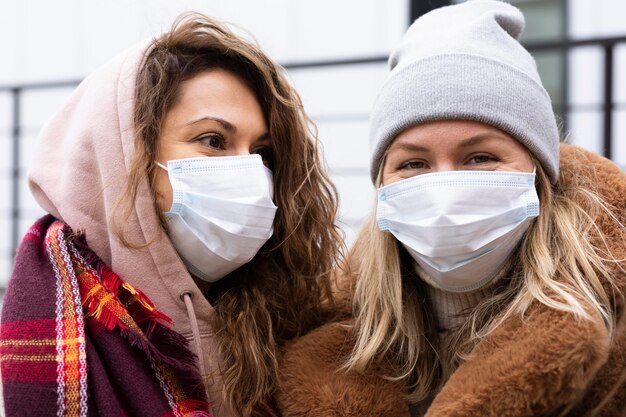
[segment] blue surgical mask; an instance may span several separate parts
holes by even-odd
[[[478,289],[489,282],[513,253],[531,223],[531,219],[539,215],[539,201],[535,186],[535,173],[476,171],[450,171],[440,173],[422,174],[378,189],[377,221],[380,229],[392,233],[430,277],[434,284],[441,289],[453,292],[464,292]]]
[[[168,227],[168,235],[182,260],[192,274],[208,282],[216,281],[252,259],[273,233],[273,222],[277,208],[272,201],[273,193],[272,173],[263,163],[261,156],[257,155],[189,158],[167,161],[167,167],[156,163],[168,172],[173,191],[173,201],[171,209],[164,213]]]

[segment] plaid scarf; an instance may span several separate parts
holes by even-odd
[[[6,413],[10,416],[211,416],[200,376],[196,368],[194,355],[188,350],[186,340],[167,326],[171,320],[156,309],[146,295],[124,282],[87,247],[84,235],[74,235],[69,226],[49,215],[40,219],[29,229],[17,253],[12,277],[5,297],[0,328],[0,362]]]

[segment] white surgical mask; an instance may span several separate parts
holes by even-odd
[[[535,186],[535,173],[471,171],[450,171],[439,173],[423,174],[380,188],[378,192],[377,220],[380,230],[391,232],[425,271],[437,287],[450,292],[465,292],[477,289],[490,282],[514,251],[530,224],[530,219],[539,215],[539,201]]]
[[[169,178],[173,191],[173,203],[169,211],[164,213],[168,226],[168,234],[181,259],[192,274],[208,282],[214,282],[251,260],[273,233],[272,225],[277,208],[272,201],[273,193],[272,173],[263,163],[261,155],[189,158],[167,161],[167,168],[157,162],[159,166],[168,171]]]

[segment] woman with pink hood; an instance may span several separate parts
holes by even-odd
[[[106,416],[273,415],[279,349],[288,341],[324,321],[330,294],[328,279],[342,241],[334,225],[337,206],[336,191],[320,165],[316,139],[299,98],[282,71],[261,50],[205,16],[193,14],[179,19],[170,31],[149,42],[130,49],[86,78],[42,131],[28,181],[38,203],[49,213],[30,228],[19,249],[4,302],[0,340],[3,392],[7,415]]]

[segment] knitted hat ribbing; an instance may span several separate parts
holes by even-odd
[[[417,19],[410,27],[399,45],[389,57],[390,75],[378,95],[371,114],[370,137],[372,156],[370,172],[374,183],[381,161],[388,146],[399,133],[416,124],[439,120],[467,120],[485,123],[505,131],[526,146],[540,162],[553,183],[558,179],[559,149],[559,134],[550,99],[540,80],[534,59],[517,41],[524,27],[524,17],[518,9],[508,4],[493,0],[471,0],[461,4],[439,8]]]

